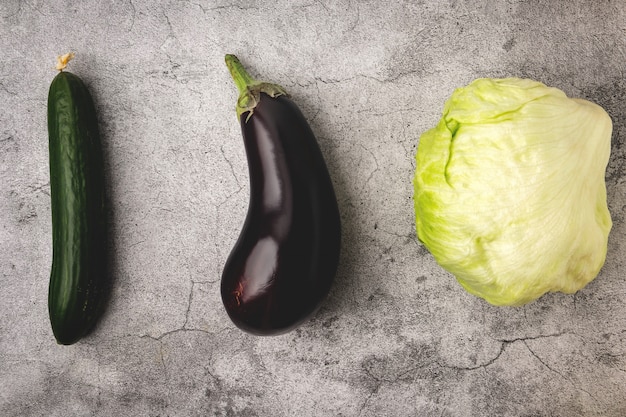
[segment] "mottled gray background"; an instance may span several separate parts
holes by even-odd
[[[626,202],[626,2],[609,0],[541,1],[329,1],[325,0],[269,1],[2,0],[0,12],[0,416],[626,416],[626,226],[623,221]],[[437,122],[444,101],[457,86],[485,77],[519,76],[533,78],[604,106],[614,121],[612,153],[607,175],[609,205],[614,220],[606,265],[598,278],[576,295],[550,294],[522,308],[496,308],[464,292],[451,275],[441,269],[415,238],[411,182],[418,136]],[[343,220],[342,261],[332,293],[315,317],[297,330],[279,337],[259,338],[244,334],[229,322],[218,295],[221,269],[243,223],[248,199],[248,171],[238,123],[233,109],[237,94],[222,60],[226,53],[236,53],[255,76],[284,85],[301,107],[317,135],[335,185]],[[111,202],[113,295],[105,315],[92,335],[69,348],[55,344],[47,314],[47,290],[51,258],[51,234],[46,112],[46,99],[57,54],[77,52],[69,69],[84,79],[95,97],[103,136]]]

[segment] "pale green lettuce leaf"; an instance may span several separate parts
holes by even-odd
[[[601,107],[587,101],[569,98],[561,91],[530,80],[509,78],[505,79],[479,79],[465,87],[457,89],[445,104],[443,116],[438,125],[421,136],[416,156],[415,191],[414,197],[417,235],[441,266],[453,274],[467,291],[497,305],[521,305],[552,291],[572,293],[582,288],[597,276],[605,260],[611,219],[608,209],[604,176],[609,157],[612,126],[611,119]]]

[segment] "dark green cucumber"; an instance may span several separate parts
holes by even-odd
[[[107,286],[107,249],[103,159],[96,113],[91,95],[80,78],[73,74],[61,70],[51,83],[48,100],[49,157],[53,246],[53,256],[50,280],[48,306],[53,333],[58,343],[66,345],[73,344],[91,330],[102,312]]]

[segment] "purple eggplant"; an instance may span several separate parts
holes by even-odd
[[[241,233],[225,264],[221,281],[221,296],[227,313],[236,326],[249,333],[259,335],[275,335],[290,331],[312,316],[329,293],[337,270],[340,254],[341,232],[340,215],[331,179],[315,136],[302,113],[280,86],[253,80],[234,55],[226,55],[226,63],[240,94],[236,108],[242,131],[249,169],[250,191],[249,207]]]

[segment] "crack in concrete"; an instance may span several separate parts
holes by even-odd
[[[617,354],[609,353],[605,353],[600,356],[603,360],[602,362],[606,365],[612,369],[614,369],[624,373],[626,373],[626,369],[619,367],[617,363],[607,363],[605,358],[610,358],[610,362],[617,362],[622,361],[622,358],[626,356],[626,353]]]
[[[535,353],[528,345],[526,340],[521,340],[524,345],[534,358],[535,358],[545,367],[550,371],[560,376],[564,380],[568,382],[571,386],[580,391],[585,393],[598,404],[602,403],[592,394],[588,391],[576,385],[571,379],[567,377],[563,374],[550,366]]]
[[[174,32],[173,27],[168,15],[166,13],[164,9],[162,12],[162,13],[166,21],[167,25],[169,29],[170,34],[172,34],[173,36]],[[174,38],[176,38],[175,35]]]
[[[202,4],[196,2],[188,1],[189,5],[193,6],[197,6],[201,10],[203,14],[206,14],[207,10]]]
[[[254,10],[258,10],[259,8],[260,7],[252,6],[248,7],[242,6],[240,4],[234,3],[236,4],[231,4],[220,6],[218,6],[206,9],[208,11],[216,11],[232,9],[236,9],[240,11]]]
[[[319,85],[315,84],[317,100],[317,106],[315,106],[315,113],[309,118],[309,122],[316,120],[322,109],[321,103],[322,103],[321,93],[320,92]]]
[[[18,6],[16,11],[5,16],[1,16],[1,18],[5,19],[9,19],[18,15],[22,10],[22,6],[25,1],[21,0],[18,1]]]
[[[557,333],[542,335],[541,334],[533,336],[528,336],[510,339],[496,339],[499,341],[505,343],[512,343],[520,341],[524,342],[530,340],[536,340],[540,339],[547,338],[559,337],[565,335],[577,335],[572,332],[565,331]]]
[[[218,218],[219,216],[219,211],[223,205],[227,203],[230,199],[241,192],[244,188],[243,186],[240,186],[237,190],[231,193],[225,197],[225,199],[216,205],[216,208],[218,212]]]
[[[158,336],[152,336],[147,334],[138,336],[136,335],[126,335],[126,337],[133,337],[146,338],[151,339],[157,341],[162,341],[162,339],[175,334],[178,333],[190,332],[201,333],[211,336],[215,336],[220,333],[230,330],[229,326],[216,331],[210,331],[197,328],[181,328],[183,327],[167,331]]]
[[[352,1],[350,1],[350,7],[348,8],[352,9],[354,7],[354,10],[356,10],[356,17],[353,23],[348,28],[344,33],[352,33],[357,27],[360,23],[360,12],[359,3],[358,1],[354,2],[354,6]]]
[[[404,239],[408,242],[409,241],[418,245],[419,245],[419,242],[415,233],[412,229],[410,233],[404,234],[389,231],[385,229],[381,228],[376,224],[376,225],[375,229],[381,232],[395,237]]]
[[[218,279],[214,280],[193,280],[192,282],[195,284],[213,284],[220,281],[219,277]]]
[[[427,111],[413,107],[406,107],[402,108],[386,111],[378,111],[374,108],[365,108],[354,111],[357,114],[365,113],[367,116],[384,117],[391,115],[396,115],[401,113],[422,114],[427,114]]]
[[[506,349],[510,344],[515,342],[502,342],[499,350],[496,355],[492,358],[483,363],[479,364],[475,366],[468,366],[466,367],[450,365],[437,361],[436,363],[441,367],[458,371],[471,371],[480,369],[485,368],[495,363],[502,355]]]
[[[367,376],[374,381],[374,387],[372,388],[359,409],[358,415],[361,415],[369,403],[372,397],[378,393],[383,384],[394,384],[400,381],[404,381],[407,376],[411,375],[416,371],[427,367],[437,363],[438,362],[432,360],[412,366],[394,373],[392,377],[377,376],[369,369],[368,365],[371,361],[362,364],[361,367]]]
[[[464,367],[451,365],[437,361],[436,363],[440,366],[446,368],[461,371],[471,371],[487,367],[497,362],[505,351],[507,347],[517,342],[523,342],[526,346],[526,341],[531,340],[536,340],[546,338],[560,337],[566,334],[574,334],[570,332],[562,332],[553,334],[531,336],[509,339],[497,339],[497,341],[501,343],[500,348],[496,355],[492,358],[483,363],[473,366]]]
[[[210,332],[205,330],[199,329],[179,328],[164,333],[157,337],[149,335],[143,335],[139,336],[133,335],[124,335],[124,337],[138,337],[141,339],[149,339],[158,343],[159,345],[158,351],[160,363],[164,373],[165,381],[169,380],[169,373],[167,365],[165,360],[163,340],[164,338],[180,332],[197,332],[213,336],[226,330],[228,330],[228,328],[223,329],[217,332]],[[168,398],[168,405],[170,402]]]
[[[358,416],[361,416],[363,412],[367,406],[373,396],[377,394],[379,390],[383,383],[383,381],[378,377],[370,372],[370,370],[363,364],[362,368],[367,375],[369,377],[375,381],[375,385],[368,395],[359,409]]]
[[[32,10],[33,10],[37,13],[43,16],[49,16],[49,15],[42,12],[41,7],[42,6],[38,7],[31,4],[27,1],[23,1],[23,3],[25,3],[29,6],[30,6]],[[19,2],[22,3],[22,1]]]
[[[358,74],[343,78],[324,78],[317,76],[306,82],[298,81],[292,81],[293,84],[303,88],[307,88],[313,85],[321,84],[328,85],[333,85],[356,81],[360,79],[370,80],[382,85],[395,82],[401,79],[423,72],[422,70],[417,69],[400,72],[392,76],[384,78],[380,78],[372,75]],[[416,109],[412,109],[401,109],[390,112],[391,113],[395,113],[403,111],[416,111]],[[383,116],[388,113],[381,113],[381,116]]]
[[[183,329],[187,329],[187,323],[188,323],[193,299],[193,295],[195,284],[193,280],[190,275],[190,277],[191,287],[189,293],[187,303],[187,308],[185,314],[185,319],[181,328]],[[191,271],[189,274],[191,275]]]
[[[327,14],[331,15],[329,8],[320,0],[314,0],[315,5],[316,4],[319,4],[324,10]]]
[[[212,7],[207,7],[197,2],[188,1],[189,5],[196,6],[205,14],[211,11],[218,11],[232,9],[236,9],[241,11],[254,10],[258,10],[260,7],[252,6],[242,6],[236,3],[218,6]]]
[[[375,387],[366,398],[364,402],[360,408],[359,409],[358,416],[361,416],[363,412],[366,408],[369,402],[373,396],[377,394],[382,384],[382,382],[378,382]]]
[[[18,93],[13,91],[9,90],[4,83],[0,82],[0,89],[10,95],[14,96],[18,96]]]
[[[360,147],[367,153],[371,156],[374,161],[375,167],[369,174],[361,189],[361,191],[362,191],[367,188],[368,185],[372,178],[373,178],[374,174],[378,172],[380,168],[379,165],[377,158],[374,152],[369,149],[362,144],[358,144],[359,148]]]
[[[135,5],[134,6],[133,0],[128,0],[128,2],[130,6],[132,11],[131,16],[131,24],[129,30],[128,28],[128,32],[132,32],[133,28],[134,29],[136,14],[137,13]]]
[[[39,185],[28,185],[27,188],[33,193],[41,192],[42,193],[49,196],[50,192],[49,188],[50,184],[48,180],[46,183]]]
[[[0,139],[0,143],[5,142],[11,142],[15,143],[16,142],[13,134],[7,133],[4,134],[7,135],[1,138]]]
[[[238,190],[241,190],[242,186],[236,173],[236,171],[233,166],[232,162],[228,159],[224,150],[223,144],[220,148],[220,150],[225,161],[226,161],[230,168],[231,173],[240,189]]]

